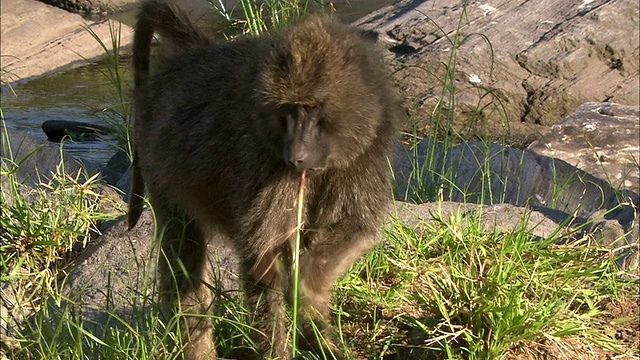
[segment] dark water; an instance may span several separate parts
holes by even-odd
[[[112,93],[114,88],[100,70],[106,70],[106,65],[102,63],[96,63],[31,81],[17,86],[11,90],[3,88],[1,95],[1,104],[3,113],[9,128],[29,131],[35,138],[46,140],[46,136],[41,129],[41,124],[47,120],[59,120],[76,121],[104,125],[108,124],[108,116],[102,111],[115,102]],[[74,156],[78,156],[98,164],[105,164],[115,151],[116,141],[114,137],[107,136],[102,138],[90,141],[74,142],[69,141],[65,142],[65,150]]]
[[[97,63],[38,79],[17,86],[11,91],[3,88],[1,95],[1,105],[8,127],[28,131],[35,137],[44,140],[46,136],[41,129],[41,124],[47,120],[60,120],[77,121],[105,125],[108,121],[108,115],[103,110],[116,103],[113,92],[114,88],[103,73],[107,68],[106,63]],[[98,164],[105,164],[116,150],[117,142],[114,137],[104,137],[93,141],[65,142],[65,150],[74,155]],[[394,2],[390,0],[344,0],[333,2],[337,11],[337,15],[347,22],[353,21],[366,14]],[[130,10],[120,14],[116,14],[114,18],[128,25],[134,25],[135,10]],[[123,68],[128,70],[128,63],[125,58]],[[126,84],[130,84],[129,78]]]

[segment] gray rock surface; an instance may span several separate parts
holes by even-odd
[[[574,110],[580,104],[590,101],[607,101],[636,106],[639,101],[639,8],[636,0],[602,0],[586,1],[564,0],[499,0],[488,2],[470,1],[460,28],[464,41],[457,51],[455,80],[456,92],[456,121],[461,124],[468,121],[480,123],[489,122],[485,136],[502,135],[502,129],[532,137],[545,130],[535,124],[551,125]],[[391,44],[398,62],[396,77],[404,95],[414,98],[418,105],[417,114],[418,118],[428,118],[443,89],[444,65],[448,63],[452,46],[449,40],[453,38],[463,9],[460,0],[427,1],[403,0],[366,16],[355,23],[363,28],[376,30]]]
[[[112,12],[120,10],[135,3],[135,0],[41,0],[42,2],[70,12],[97,15],[105,15]]]
[[[418,203],[439,198],[443,200],[489,204],[506,203],[522,206],[526,204],[534,206],[554,209],[573,214],[579,218],[587,218],[596,211],[615,209],[630,197],[637,207],[638,195],[630,191],[618,192],[609,184],[559,159],[543,156],[530,151],[501,146],[494,143],[466,142],[446,149],[426,138],[413,149],[404,149],[395,159],[394,167],[399,199]],[[625,212],[633,213],[633,207],[624,207]],[[425,170],[429,168],[438,169],[435,174]]]
[[[77,261],[64,283],[66,295],[82,308],[82,312],[96,325],[113,326],[112,316],[105,310],[115,311],[131,321],[132,309],[155,306],[156,297],[153,293],[153,219],[150,211],[145,211],[138,225],[132,231],[127,232],[125,218],[115,222]],[[526,228],[535,236],[546,237],[555,233],[559,226],[556,220],[561,221],[568,214],[552,219],[545,213],[530,209],[506,204],[479,207],[475,204],[466,204],[451,202],[428,203],[419,205],[397,202],[389,211],[390,216],[386,226],[392,226],[397,221],[409,226],[418,227],[438,219],[446,219],[453,215],[462,214],[463,222],[472,218],[477,211],[481,211],[485,230],[507,232],[522,229],[522,219],[527,217]],[[233,253],[218,240],[214,240],[209,246],[210,266],[214,271],[217,284],[226,290],[237,291],[240,287],[237,274],[237,261]],[[107,295],[111,296],[113,301],[107,307]]]
[[[109,318],[109,314],[104,312],[107,308],[107,294],[104,289],[108,289],[112,301],[110,305],[112,309],[124,309],[123,315],[133,308],[142,308],[154,306],[157,298],[155,291],[155,259],[158,253],[153,240],[154,232],[153,215],[151,211],[145,211],[138,223],[131,231],[127,231],[127,226],[125,217],[113,222],[89,248],[85,249],[76,262],[65,281],[65,293],[76,303],[82,305],[82,309],[99,323],[104,323],[101,319]],[[212,239],[209,245],[210,268],[214,270],[214,279],[220,287],[230,290],[238,290],[237,273],[237,262],[231,250],[223,245],[223,241]]]
[[[542,155],[559,158],[576,167],[611,183],[614,188],[626,188],[640,193],[640,114],[637,108],[611,103],[586,103],[581,105],[571,114],[552,126],[542,137],[531,144],[528,149]]]
[[[580,227],[600,244],[608,246],[617,254],[621,255],[619,263],[625,269],[637,270],[639,266],[640,217],[638,211],[640,204],[638,192],[638,151],[640,145],[638,112],[632,108],[608,103],[586,103],[551,129],[545,138],[524,150],[481,142],[467,142],[447,147],[441,143],[425,139],[412,148],[402,147],[396,155],[393,165],[397,188],[396,193],[397,199],[420,203],[437,200],[487,204],[508,204],[531,207],[558,224],[569,224]],[[626,181],[613,186],[606,180],[610,179]],[[532,149],[557,156],[563,159],[539,154]],[[584,170],[593,171],[601,177],[594,176]],[[426,169],[436,169],[433,173]]]
[[[97,42],[83,26],[89,27],[96,33],[104,43],[110,46],[111,42],[110,26],[111,22],[117,27],[120,23],[105,21],[97,22],[86,20],[77,14],[72,14],[58,8],[33,0],[0,0],[0,5],[2,9],[1,18],[1,32],[0,45],[2,53],[2,70],[0,78],[3,85],[22,82],[58,71],[76,66],[87,64],[87,60],[94,61],[105,56],[104,51]],[[123,47],[129,46],[132,40],[132,29],[122,24],[120,42]]]
[[[83,168],[90,174],[97,170],[95,166],[89,163],[82,163],[65,153],[61,151],[60,144],[39,141],[26,132],[9,129],[2,128],[0,131],[1,151],[3,160],[12,158],[16,164],[21,163],[16,173],[17,180],[25,185],[34,187],[52,176],[50,175],[56,172],[57,166],[63,161],[66,173],[76,173]],[[3,176],[3,183],[6,179]]]

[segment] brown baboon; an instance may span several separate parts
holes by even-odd
[[[257,338],[265,357],[291,358],[285,309],[291,294],[292,248],[294,241],[296,199],[302,172],[307,176],[300,269],[301,329],[300,343],[313,351],[340,358],[342,353],[332,340],[328,323],[330,291],[335,280],[380,239],[382,219],[391,196],[388,157],[397,143],[399,106],[376,48],[360,32],[322,16],[311,16],[275,34],[217,43],[204,36],[177,7],[160,1],[144,1],[136,26],[134,46],[135,106],[135,146],[129,228],[135,226],[142,210],[142,197],[146,186],[162,237],[159,273],[165,301],[194,316],[183,316],[182,323],[186,358],[215,358],[211,325],[196,315],[206,312],[212,300],[203,280],[207,239],[218,233],[227,238],[239,255],[247,304],[253,312]],[[154,31],[160,34],[162,42],[169,42],[173,52],[149,75],[150,48]],[[316,326],[329,341],[317,341],[311,327]]]

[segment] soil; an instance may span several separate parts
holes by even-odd
[[[568,337],[557,340],[547,339],[534,343],[525,343],[510,350],[504,359],[511,360],[535,360],[544,359],[553,360],[576,359],[637,359],[640,354],[640,299],[628,299],[607,303],[602,306],[606,313],[600,316],[603,324],[608,324],[610,331],[615,332],[614,336],[620,343],[621,347],[626,351],[622,354],[617,354],[610,350],[590,344],[584,339]],[[623,322],[611,322],[616,319],[628,319]]]

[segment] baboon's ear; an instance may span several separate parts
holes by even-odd
[[[377,42],[379,35],[378,31],[372,30],[366,30],[358,29],[358,31],[363,39],[374,44]]]

